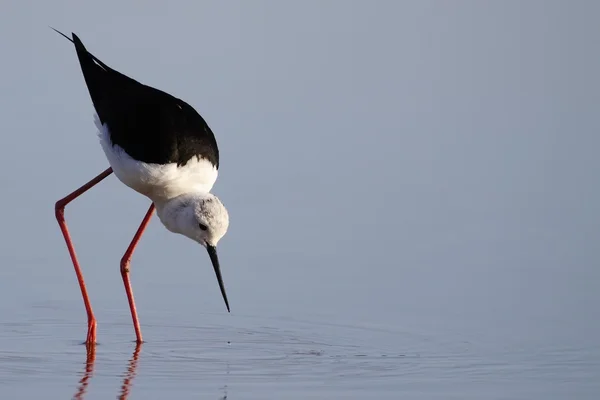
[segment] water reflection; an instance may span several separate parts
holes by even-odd
[[[86,358],[85,369],[82,379],[79,381],[79,385],[76,392],[73,397],[74,400],[80,400],[84,399],[89,383],[93,374],[96,356],[96,345],[86,345],[86,350],[87,354]],[[130,392],[134,378],[135,378],[136,374],[141,347],[141,344],[136,344],[132,357],[129,361],[118,399],[122,400],[126,400]]]
[[[129,362],[126,374],[123,382],[122,387],[121,393],[119,397],[120,400],[126,400],[130,390],[133,380],[135,377],[138,364],[138,360],[141,348],[141,344],[137,343],[132,357]]]
[[[228,394],[227,396],[228,387],[227,382],[229,377],[230,369],[229,363],[227,363],[226,378],[225,384],[224,385],[221,389],[223,390],[223,396],[219,397],[219,400],[227,400]]]
[[[86,352],[87,354],[86,358],[85,371],[83,376],[79,383],[80,384],[76,392],[72,398],[78,400],[84,398],[85,393],[90,380],[93,374],[95,360],[95,356],[96,346],[92,344],[93,345],[86,344]]]

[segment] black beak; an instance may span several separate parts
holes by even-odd
[[[225,288],[222,277],[218,258],[217,253],[216,247],[206,244],[206,248],[210,257],[219,285],[221,292],[227,308],[228,312],[230,312],[230,309]]]

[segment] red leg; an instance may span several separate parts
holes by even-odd
[[[154,203],[152,203],[149,208],[129,246],[121,260],[120,268],[131,312],[134,327],[138,344],[143,342],[134,299],[129,276],[130,269],[129,268],[131,258],[134,251],[153,214],[155,207]]]
[[[96,342],[96,328],[97,324],[92,310],[83,276],[75,251],[67,226],[64,216],[64,212],[65,206],[85,192],[103,180],[112,173],[112,168],[109,168],[81,187],[62,199],[56,202],[55,207],[55,214],[59,225],[65,239],[68,250],[73,263],[86,309],[88,320],[88,331],[86,341],[87,344],[92,344]]]

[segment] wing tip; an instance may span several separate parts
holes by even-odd
[[[53,30],[68,40],[73,43],[75,43],[73,39],[68,37],[67,35],[51,26],[48,27]],[[76,35],[73,33],[72,32],[73,37],[78,39]]]

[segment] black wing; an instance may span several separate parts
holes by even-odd
[[[119,146],[134,159],[148,163],[185,165],[190,160],[195,157],[205,158],[218,168],[219,164],[219,153],[215,136],[205,121],[195,109],[185,102],[169,94],[141,83],[109,67],[89,52],[75,33],[72,39],[67,38],[74,43],[85,81],[96,111],[102,123],[106,123],[109,129],[112,143]]]

